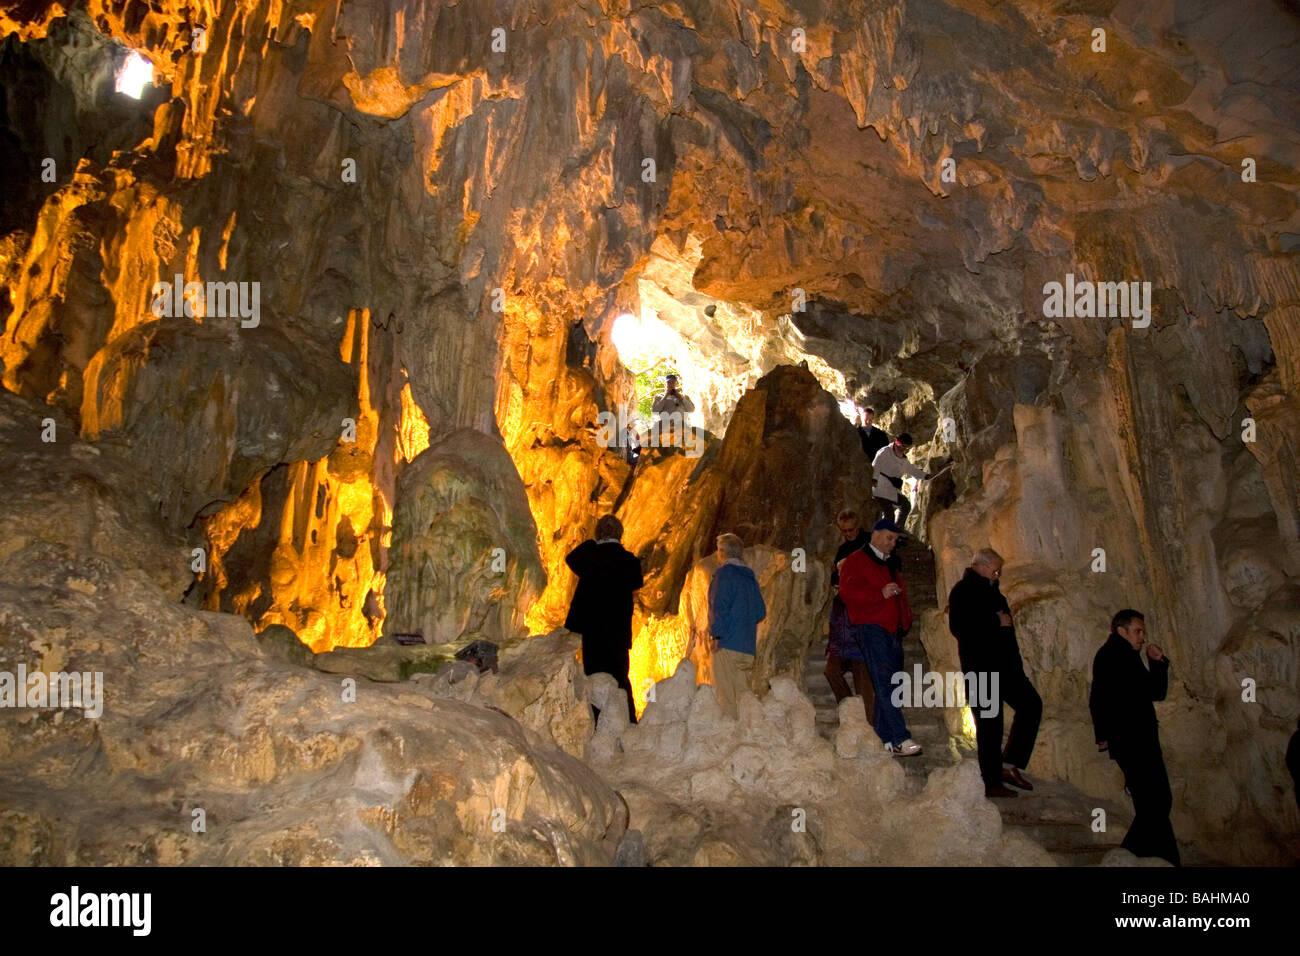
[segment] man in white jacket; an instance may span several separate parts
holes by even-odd
[[[873,496],[882,507],[884,516],[890,518],[899,528],[903,527],[911,509],[911,503],[901,492],[903,476],[910,476],[920,480],[929,480],[931,476],[911,463],[907,458],[907,451],[914,443],[909,433],[902,433],[890,444],[880,449],[873,460],[874,483]]]

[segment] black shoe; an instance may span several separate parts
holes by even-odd
[[[1018,768],[1004,768],[1002,772],[1002,778],[1005,783],[1023,790],[1030,791],[1034,789],[1033,784],[1026,779]]]

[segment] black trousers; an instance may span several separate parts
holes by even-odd
[[[897,502],[892,502],[886,499],[877,497],[874,499],[879,507],[882,517],[888,517],[895,522],[896,526],[902,529],[911,510],[911,502],[900,491]]]
[[[583,634],[582,639],[582,654],[584,673],[590,675],[597,673],[607,673],[613,676],[626,695],[629,719],[632,723],[636,723],[635,705],[629,678],[629,649],[625,643],[625,639],[618,636],[590,635]],[[592,707],[598,720],[600,709]]]
[[[1180,854],[1169,817],[1172,807],[1172,794],[1161,748],[1157,744],[1111,752],[1125,775],[1126,785],[1132,796],[1135,814],[1134,819],[1121,845],[1137,856],[1154,856],[1163,858],[1176,866],[1180,866]]]
[[[1022,770],[1026,767],[1031,757],[1042,716],[1042,699],[1025,674],[1017,652],[1013,663],[1008,663],[998,670],[1000,699],[994,715],[981,716],[981,708],[971,705],[975,725],[978,757],[981,775],[987,788],[1002,785],[1002,767],[1004,761]],[[1013,708],[1014,714],[1005,750],[1003,748],[1004,704]]]

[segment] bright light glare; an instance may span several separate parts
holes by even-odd
[[[665,359],[674,359],[681,337],[650,310],[645,310],[639,318],[629,313],[622,314],[617,317],[611,331],[611,337],[622,362],[637,372],[648,366]]]
[[[126,60],[117,77],[115,90],[136,99],[141,97],[143,86],[147,83],[152,84],[153,78],[152,64],[148,59],[134,51],[130,51]]]
[[[644,350],[644,336],[641,322],[633,315],[625,313],[616,318],[611,333],[614,344],[620,356],[639,356]]]
[[[844,416],[852,422],[856,423],[856,408],[855,403],[851,400],[845,400],[838,403],[839,409]]]

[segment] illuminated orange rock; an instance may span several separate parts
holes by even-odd
[[[823,633],[829,598],[829,566],[840,540],[834,517],[845,506],[869,515],[870,473],[854,431],[837,409],[835,401],[806,369],[782,365],[764,377],[737,404],[724,439],[698,460],[682,454],[651,454],[638,468],[618,514],[625,526],[624,545],[641,556],[647,583],[638,600],[644,611],[634,624],[631,676],[638,707],[643,706],[647,682],[669,677],[686,649],[691,633],[707,630],[707,585],[719,533],[737,533],[761,558],[755,568],[770,606],[769,620],[761,625],[761,659],[765,676],[780,671],[799,679],[807,643]],[[706,680],[710,665],[703,651],[694,659]],[[773,508],[772,501],[788,501],[789,507]]]
[[[88,439],[115,433],[130,442],[143,468],[150,462],[155,477],[154,488],[163,516],[184,526],[212,503],[237,495],[267,469],[281,462],[318,458],[338,442],[343,419],[354,412],[346,396],[349,384],[346,367],[324,355],[304,354],[299,345],[268,329],[238,330],[181,318],[148,323],[120,336],[98,353],[86,371],[86,395],[81,408],[82,429]],[[335,397],[323,405],[316,399],[323,384]]]

